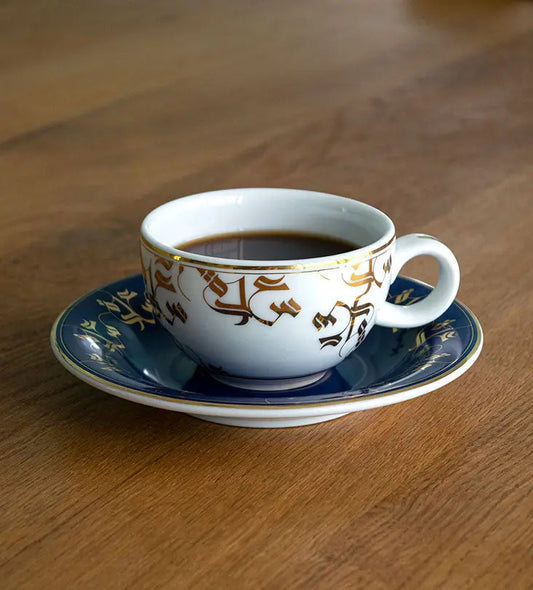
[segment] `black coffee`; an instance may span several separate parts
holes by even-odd
[[[339,239],[302,233],[279,231],[281,232],[248,232],[218,235],[200,239],[176,245],[178,249],[193,253],[224,258],[247,260],[286,260],[312,258],[339,254],[359,248],[354,243]]]

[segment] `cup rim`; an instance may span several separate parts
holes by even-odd
[[[238,270],[293,270],[329,268],[372,257],[382,252],[392,245],[395,239],[395,228],[391,219],[382,211],[366,203],[350,198],[323,192],[300,189],[291,189],[266,187],[215,190],[198,193],[173,199],[162,204],[150,211],[145,217],[141,225],[141,244],[161,256],[185,263],[202,265],[211,267]],[[170,206],[179,201],[202,198],[212,197],[217,194],[229,194],[237,191],[242,195],[267,191],[280,193],[317,196],[344,199],[373,215],[381,217],[387,223],[387,230],[380,238],[362,247],[332,255],[312,258],[277,260],[263,260],[223,258],[214,256],[193,253],[176,248],[162,242],[153,236],[149,228],[150,221]]]

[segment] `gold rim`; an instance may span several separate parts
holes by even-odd
[[[200,260],[177,254],[154,245],[148,239],[141,235],[141,241],[144,246],[156,254],[164,256],[183,263],[196,264],[204,266],[219,268],[244,272],[249,271],[259,271],[263,272],[295,270],[313,270],[331,267],[369,258],[387,249],[394,241],[396,237],[395,235],[384,245],[376,249],[342,259],[338,259],[331,262],[285,265],[268,266],[264,265],[253,266],[241,265],[234,265]]]
[[[96,382],[119,391],[172,404],[219,408],[227,408],[247,410],[287,410],[291,411],[301,409],[333,406],[388,397],[407,391],[415,391],[432,383],[442,380],[465,365],[479,350],[483,340],[481,326],[477,318],[467,306],[457,301],[464,311],[471,322],[478,330],[472,332],[472,336],[466,348],[470,347],[476,336],[476,341],[472,349],[462,361],[441,374],[418,385],[402,387],[388,392],[350,399],[320,402],[312,404],[303,404],[295,406],[273,405],[264,406],[196,401],[179,398],[172,398],[157,394],[151,394],[140,390],[119,385],[98,376],[86,370],[66,356],[60,348],[57,339],[57,329],[61,321],[70,309],[78,303],[84,296],[73,303],[60,314],[54,323],[51,332],[51,341],[53,345],[53,350],[59,361],[76,376],[80,374],[86,376],[89,384]]]

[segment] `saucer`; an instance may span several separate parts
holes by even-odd
[[[421,328],[397,329],[374,327],[361,346],[317,382],[297,389],[264,392],[235,388],[216,381],[178,349],[169,333],[154,320],[149,303],[145,300],[143,279],[141,274],[119,280],[81,297],[59,315],[51,330],[51,345],[55,355],[64,367],[83,381],[110,394],[143,404],[184,413],[209,421],[234,426],[257,427],[284,427],[306,425],[334,419],[355,411],[379,407],[411,399],[448,384],[469,369],[480,354],[483,338],[480,322],[467,307],[455,300],[447,311],[435,321]],[[428,294],[433,287],[400,275],[391,287],[388,300],[408,306]]]

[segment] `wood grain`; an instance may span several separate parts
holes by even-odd
[[[73,3],[8,0],[0,5],[0,223],[2,292],[0,486],[0,584],[2,588],[376,588],[526,589],[532,580],[532,395],[533,239],[533,4],[501,1],[440,2],[436,0],[303,2],[104,2]],[[462,268],[461,299],[476,312],[484,327],[486,344],[478,363],[462,378],[435,393],[413,401],[306,428],[265,431],[227,428],[121,401],[79,383],[53,360],[47,336],[56,314],[73,299],[103,283],[137,271],[138,224],[149,209],[172,197],[213,188],[266,185],[309,188],[356,196],[385,210],[394,218],[399,234],[421,230],[438,236],[455,250]],[[433,265],[422,258],[408,265],[410,275],[435,279]]]

